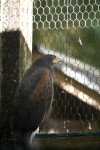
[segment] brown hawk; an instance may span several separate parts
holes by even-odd
[[[19,84],[17,88],[15,96],[13,112],[12,123],[13,131],[17,142],[22,144],[24,145],[30,141],[31,144],[32,140],[32,135],[31,137],[32,131],[34,134],[36,130],[37,130],[41,123],[50,111],[50,109],[52,105],[53,95],[53,79],[54,81],[53,69],[54,65],[58,62],[58,57],[57,57],[53,55],[44,55],[40,57],[39,57],[34,64],[27,70]]]

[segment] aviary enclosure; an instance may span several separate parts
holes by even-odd
[[[83,132],[98,131],[100,128],[100,102],[99,97],[100,91],[100,80],[99,76],[100,72],[99,71],[100,67],[99,60],[100,54],[99,50],[100,32],[100,2],[97,0],[74,0],[76,1],[68,0],[56,1],[52,0],[48,1],[43,1],[35,0],[33,3],[33,41],[37,46],[38,50],[42,53],[47,54],[53,53],[61,58],[62,62],[56,66],[55,77],[55,94],[53,106],[53,110],[48,123],[47,127],[44,127],[42,133],[62,133],[79,132]],[[96,95],[98,92],[98,96]],[[34,47],[33,52],[34,53]]]
[[[31,8],[31,0],[29,2],[21,0],[16,2],[18,5],[14,4],[13,11],[14,13],[16,9],[16,13],[14,14],[13,23],[9,24],[10,20],[8,18],[12,18],[8,12],[7,24],[1,15],[1,23],[2,19],[5,25],[3,28],[3,34],[1,31],[2,53],[0,60],[2,68],[0,80],[1,84],[1,99],[0,103],[1,109],[0,113],[1,121],[1,128],[4,132],[3,131],[2,138],[8,134],[8,138],[11,134],[10,133],[11,129],[10,127],[10,123],[6,123],[11,117],[12,106],[14,95],[15,90],[26,69],[31,65],[40,54],[54,54],[60,57],[61,62],[57,64],[55,69],[54,94],[54,99],[52,112],[45,122],[44,121],[40,128],[40,133],[36,135],[37,139],[40,138],[45,140],[41,140],[41,145],[50,146],[52,145],[52,136],[55,141],[55,148],[57,144],[60,146],[65,144],[69,147],[68,138],[66,144],[66,137],[83,136],[96,136],[93,140],[100,136],[100,0],[33,0],[33,8]],[[13,0],[11,4],[9,1],[8,8],[13,6]],[[9,42],[14,38],[15,42]],[[18,20],[20,20],[20,27],[18,24]],[[45,141],[50,137],[50,141]],[[9,111],[5,113],[5,109]],[[7,99],[5,98],[10,96],[11,97]],[[20,3],[20,11],[19,11],[19,5]],[[100,141],[96,144],[99,145]],[[3,129],[7,127],[7,130]],[[33,18],[28,18],[31,16]],[[10,90],[8,93],[8,88]],[[72,141],[69,139],[70,143]],[[91,146],[91,141],[89,146]]]

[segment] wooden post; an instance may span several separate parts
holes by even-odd
[[[20,57],[21,59],[19,61],[20,64],[19,65],[20,68],[19,69],[20,75],[19,73],[19,78],[21,79],[23,75],[23,74],[26,70],[31,65],[32,61],[32,23],[33,7],[33,0],[20,0],[20,32],[21,30],[20,34],[21,32],[20,37]]]
[[[1,96],[0,105],[0,140],[5,139],[11,138],[12,136],[11,123],[12,110],[14,98],[15,93],[17,85],[18,85],[19,81],[26,70],[31,64],[32,60],[32,53],[31,55],[32,49],[32,9],[33,11],[32,4],[32,0],[9,0],[11,1],[5,0],[1,0],[1,53],[0,58],[2,70],[0,70],[0,75],[1,73],[2,78],[0,78],[1,93],[0,98]]]

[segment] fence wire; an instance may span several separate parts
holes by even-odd
[[[34,14],[33,19],[34,25],[34,29],[38,29],[42,28],[47,29],[62,29],[74,27],[75,28],[79,27],[82,28],[86,27],[88,28],[92,27],[94,28],[100,25],[100,1],[98,0],[86,0],[88,1],[82,0],[74,0],[76,1],[68,0],[58,0],[56,1],[52,0],[48,1],[34,0]]]
[[[100,49],[100,0],[55,0],[57,1],[51,0],[33,0],[33,42],[38,45],[40,51],[45,54],[49,54],[51,53],[57,55],[62,59],[62,63],[58,64],[57,68],[66,76],[66,83],[62,86],[67,88],[61,88],[63,77],[61,77],[61,81],[59,78],[59,84],[55,84],[55,90],[53,108],[51,115],[43,124],[41,128],[41,132],[46,133],[60,133],[81,132],[96,131],[100,130],[100,101],[99,97],[100,91],[100,62],[99,64],[100,53],[99,49]],[[86,92],[89,94],[88,96],[83,94],[82,98],[82,92],[80,93],[81,90]],[[57,76],[60,76],[59,72]],[[77,89],[79,85],[79,91]]]

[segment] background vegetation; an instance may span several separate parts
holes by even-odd
[[[41,1],[37,0],[35,2],[34,0],[33,17],[33,42],[38,44],[45,45],[43,46],[62,52],[60,53],[65,53],[67,56],[76,58],[85,63],[87,63],[98,68],[100,68],[100,62],[99,64],[100,54],[100,20],[98,23],[98,21],[100,17],[100,1],[98,0],[90,0],[90,4],[88,0],[83,2],[82,0],[77,1],[75,0],[74,1],[68,0],[55,0],[57,1],[49,0],[45,1],[45,0]]]

